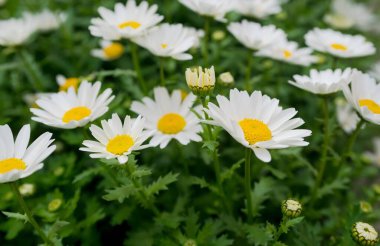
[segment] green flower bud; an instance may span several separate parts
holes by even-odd
[[[213,32],[212,35],[212,39],[216,41],[220,41],[224,39],[226,37],[226,33],[224,31],[220,30],[217,30]]]
[[[369,213],[372,212],[372,208],[371,204],[365,201],[360,201],[360,207],[361,211],[365,213]]]
[[[185,246],[197,246],[197,244],[193,239],[189,239],[182,245]]]
[[[58,199],[53,199],[48,205],[48,211],[53,212],[58,210],[61,206],[63,202],[61,199],[57,198]]]
[[[294,218],[299,217],[302,211],[302,206],[298,201],[290,199],[286,200],[285,199],[282,203],[281,209],[284,216],[291,218]]]
[[[361,222],[356,222],[352,227],[352,232],[351,230],[353,240],[359,245],[362,246],[373,246],[377,244],[378,242],[378,234],[374,227],[369,224]]]

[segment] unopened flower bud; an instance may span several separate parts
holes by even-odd
[[[184,244],[183,246],[197,246],[197,244],[194,240],[190,239],[188,239]]]
[[[212,39],[216,41],[220,41],[224,39],[226,35],[227,34],[223,31],[221,30],[217,30],[213,32],[212,35]]]
[[[21,195],[26,197],[29,196],[33,195],[35,192],[35,185],[33,184],[25,183],[27,184],[23,184],[18,188]]]
[[[192,69],[188,68],[185,74],[187,83],[192,92],[196,95],[203,96],[207,95],[214,89],[215,85],[215,73],[213,65],[210,69],[204,69],[200,67],[197,69]]]
[[[371,225],[366,223],[360,222],[356,222],[352,227],[352,232],[351,230],[353,240],[359,245],[362,246],[373,246],[377,244],[378,242],[378,234],[374,227]]]
[[[234,82],[234,78],[230,72],[226,72],[219,75],[219,80],[222,85],[227,86],[232,86]]]
[[[51,212],[57,211],[61,206],[62,204],[62,200],[58,198],[54,199],[51,201],[50,202],[48,205],[48,210]]]
[[[282,203],[281,209],[284,216],[291,218],[294,218],[299,217],[302,211],[302,205],[298,201],[290,199],[286,200],[285,199]]]
[[[360,207],[361,211],[365,213],[369,213],[372,212],[372,208],[371,204],[365,201],[360,201]]]

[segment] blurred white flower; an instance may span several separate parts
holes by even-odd
[[[376,80],[368,75],[354,69],[352,76],[350,85],[343,86],[343,91],[345,96],[347,100],[356,110],[364,119],[375,124],[380,125],[380,84],[377,83]]]
[[[232,85],[234,82],[234,78],[230,72],[225,72],[219,75],[220,84],[221,83],[225,85]]]
[[[80,78],[74,77],[66,77],[60,74],[56,76],[56,80],[60,91],[66,91],[71,87],[72,87],[76,90],[77,90],[79,85],[81,81]]]
[[[37,24],[35,20],[26,18],[20,18],[18,19],[14,18],[4,20],[0,20],[0,46],[17,46],[22,44],[26,42],[35,31],[36,33]]]
[[[37,31],[45,32],[53,30],[58,29],[61,24],[66,21],[67,17],[65,13],[55,13],[47,9],[44,10],[38,13],[33,13],[25,12],[23,16],[27,21],[34,22]]]
[[[333,27],[342,29],[346,29],[350,28],[354,26],[361,30],[366,31],[372,30],[376,24],[377,18],[371,10],[366,4],[362,3],[357,3],[350,0],[332,0],[332,12],[328,14],[324,17],[325,22]]]
[[[145,123],[145,119],[140,116],[133,120],[130,116],[126,116],[123,123],[117,114],[113,114],[111,119],[101,121],[102,128],[95,125],[91,125],[90,130],[92,134],[96,139],[98,141],[86,140],[82,143],[85,147],[80,148],[81,151],[91,152],[90,157],[93,158],[101,158],[110,159],[117,158],[120,164],[125,164],[128,160],[128,155],[135,151],[144,149],[151,146],[147,145],[142,145],[151,135],[152,131],[144,131]]]
[[[380,81],[380,61],[376,63],[372,66],[372,67],[369,73],[375,78],[379,81]]]
[[[170,95],[167,89],[163,87],[156,87],[154,90],[154,100],[145,96],[142,100],[142,102],[134,101],[131,106],[131,110],[142,116],[146,119],[146,129],[154,131],[153,136],[149,143],[153,146],[160,146],[160,148],[165,148],[171,140],[175,139],[183,145],[186,145],[192,141],[198,142],[202,140],[201,136],[199,134],[202,130],[199,120],[195,113],[192,112],[192,107],[196,99],[194,95],[190,93],[182,100],[182,94],[180,90],[176,90]],[[193,109],[200,111],[197,107]]]
[[[279,106],[279,100],[270,98],[259,91],[255,91],[250,95],[245,91],[240,91],[236,89],[231,89],[229,99],[224,96],[218,95],[217,98],[218,106],[210,102],[208,105],[208,109],[204,109],[213,120],[208,123],[223,127],[235,140],[247,148],[252,149],[256,156],[258,158],[264,162],[268,162],[272,159],[268,149],[280,149],[298,146],[307,146],[308,142],[304,142],[304,138],[311,135],[311,131],[303,129],[295,129],[305,123],[301,118],[293,118],[297,112],[294,108],[284,109]]]
[[[230,2],[234,2],[234,10],[242,14],[243,15],[254,17],[260,19],[262,19],[270,15],[276,14],[280,12],[281,12],[281,3],[283,3],[279,0],[235,0]]]
[[[101,18],[92,18],[89,30],[93,36],[100,37],[106,40],[117,40],[121,38],[125,38],[128,39],[137,37],[145,33],[150,28],[156,25],[163,20],[163,16],[161,16],[156,13],[158,8],[157,5],[149,6],[148,1],[142,1],[138,6],[135,0],[128,0],[126,4],[116,3],[114,12],[101,6],[98,10]]]
[[[177,60],[191,60],[193,56],[185,52],[187,51],[194,45],[196,38],[183,27],[182,24],[173,24],[173,25],[165,23],[159,26],[153,28],[148,32],[144,35],[136,38],[134,40],[137,44],[147,49],[153,54],[157,56],[164,57],[170,57]]]
[[[29,176],[43,167],[43,161],[49,156],[50,156],[55,149],[55,145],[51,145],[54,139],[51,140],[52,134],[47,132],[38,137],[28,148],[28,144],[30,139],[30,125],[24,125],[14,140],[12,131],[8,125],[0,125],[0,183],[5,183],[15,181]]]
[[[277,43],[270,46],[264,48],[255,53],[255,55],[264,57],[268,57],[273,59],[278,60],[297,65],[308,66],[312,64],[317,62],[318,58],[312,54],[313,50],[309,48],[299,48],[297,42],[283,40],[283,41]]]
[[[344,100],[340,99],[336,101],[337,119],[339,124],[343,130],[347,133],[351,133],[355,130],[357,125],[360,120],[354,108],[348,103]]]
[[[297,87],[305,90],[315,94],[329,94],[334,93],[341,90],[343,85],[347,85],[350,81],[350,77],[352,72],[352,68],[347,68],[344,70],[339,69],[333,70],[329,69],[321,71],[314,69],[311,70],[309,76],[301,75],[294,75],[293,78],[294,81],[289,80],[289,83]]]
[[[93,84],[86,81],[81,82],[77,92],[73,87],[70,87],[67,92],[63,91],[38,99],[35,103],[41,108],[31,108],[30,110],[34,115],[33,120],[54,127],[66,129],[71,129],[84,126],[89,122],[95,120],[100,117],[108,111],[108,105],[114,98],[111,89],[106,89],[103,93],[99,94],[101,86],[101,82],[97,82]]]
[[[200,47],[201,41],[201,40],[205,35],[204,31],[202,30],[197,29],[192,27],[188,27],[184,26],[183,28],[189,33],[189,36],[193,36],[194,38],[194,43],[192,47],[192,48],[196,48]]]
[[[118,42],[113,42],[105,40],[101,40],[100,43],[101,49],[95,49],[91,51],[92,56],[99,58],[103,60],[108,61],[117,59],[122,56],[124,52],[124,48],[122,44]]]
[[[0,6],[2,6],[6,4],[7,0],[0,0]]]
[[[252,22],[245,20],[241,21],[243,22],[237,23],[239,22],[234,22],[228,25],[227,29],[233,34],[235,38],[239,40],[243,45],[250,49],[257,50],[265,48],[271,45],[276,44],[279,42],[286,41],[286,35],[284,31],[280,29],[278,29],[273,25],[262,26],[258,23]]]
[[[180,2],[188,8],[197,13],[201,15],[208,16],[210,16],[214,18],[219,21],[225,21],[224,17],[226,13],[230,11],[232,5],[230,4],[234,1],[228,0],[206,0],[208,1],[200,0],[179,0]]]
[[[314,28],[305,35],[306,44],[315,50],[328,53],[334,56],[345,58],[361,57],[371,55],[375,53],[376,49],[372,43],[367,41],[363,36],[359,35],[354,35],[344,34],[340,32],[335,31],[331,29],[326,29]]]
[[[376,138],[373,140],[374,148],[373,152],[366,152],[365,155],[372,163],[380,167],[380,138]]]
[[[34,184],[26,183],[24,184],[23,184],[18,187],[19,191],[22,196],[30,196],[34,194],[35,190],[35,186]]]

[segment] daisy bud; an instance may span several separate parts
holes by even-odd
[[[226,35],[227,34],[223,31],[221,30],[217,30],[213,32],[212,35],[212,39],[216,41],[220,41],[224,39]]]
[[[360,208],[363,213],[368,213],[372,212],[372,208],[371,204],[365,201],[360,201]]]
[[[197,244],[194,240],[190,239],[188,239],[184,244],[184,246],[197,246]]]
[[[369,246],[376,245],[378,241],[378,234],[374,227],[369,224],[361,222],[356,222],[352,227],[352,232],[351,230],[353,240],[359,245],[362,246]]]
[[[61,206],[62,204],[62,200],[58,198],[57,199],[53,199],[48,205],[48,211],[51,212],[57,211]]]
[[[284,216],[291,218],[294,218],[299,217],[302,211],[302,205],[298,201],[290,199],[286,200],[285,199],[282,203],[281,209]]]
[[[187,83],[192,92],[196,95],[203,96],[207,95],[211,92],[212,92],[215,86],[215,73],[213,65],[210,69],[204,69],[201,67],[192,69],[188,68],[185,74]]]
[[[372,187],[376,194],[379,195],[380,195],[380,185],[378,184],[374,184]]]
[[[57,177],[62,175],[64,173],[65,169],[62,167],[57,167],[53,172],[56,177],[57,175]]]
[[[20,193],[21,193],[21,195],[26,197],[29,196],[33,195],[35,192],[35,185],[33,184],[25,183],[27,184],[23,184],[18,188]]]
[[[228,87],[233,85],[234,82],[234,78],[230,72],[226,72],[219,75],[219,80],[221,84]]]

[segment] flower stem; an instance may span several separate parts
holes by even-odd
[[[160,76],[161,86],[165,86],[166,82],[165,81],[164,63],[164,58],[161,58],[160,56],[159,60]]]
[[[147,87],[144,79],[142,75],[142,71],[141,71],[139,59],[137,51],[137,46],[135,43],[131,42],[130,45],[130,49],[135,72],[136,72],[141,87],[145,95],[147,92]]]
[[[355,142],[363,125],[365,124],[365,120],[361,119],[357,125],[355,130],[354,131],[351,135],[348,141],[346,153],[345,152],[344,158],[347,158],[352,150]]]
[[[251,162],[252,150],[248,148],[246,148],[245,159],[245,190],[247,202],[247,210],[248,222],[251,222],[253,218],[252,204],[251,187]]]
[[[210,17],[205,16],[204,28],[204,32],[205,34],[203,40],[203,51],[204,65],[207,66],[208,66],[208,45],[210,33]]]
[[[32,225],[46,245],[53,245],[52,243],[45,234],[40,227],[34,218],[31,211],[30,210],[26,204],[26,203],[19,191],[17,186],[16,182],[12,182],[10,183],[9,183],[12,190],[16,196],[17,199],[20,205],[28,218],[28,220],[30,223]]]

